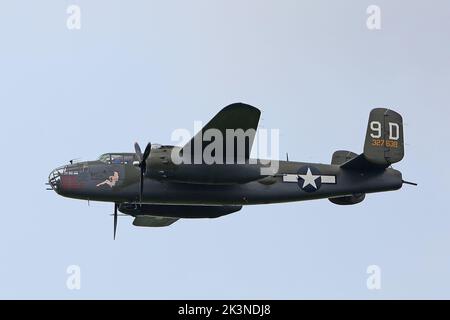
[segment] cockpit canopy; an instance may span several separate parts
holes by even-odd
[[[106,153],[101,155],[98,159],[100,161],[107,164],[132,164],[134,160],[135,161],[138,161],[137,157],[135,153]],[[163,146],[159,144],[152,144],[152,145],[151,149],[154,150],[163,148],[168,146]]]
[[[107,154],[103,154],[97,159],[100,161],[107,164],[132,164],[133,162],[138,160],[135,154],[133,153],[105,153]]]

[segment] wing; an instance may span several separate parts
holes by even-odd
[[[133,225],[135,226],[148,227],[163,227],[168,226],[174,223],[180,219],[176,218],[159,217],[155,216],[137,216],[133,221]]]
[[[122,213],[136,217],[134,223],[144,223],[136,219],[141,218],[143,222],[146,218],[150,221],[158,221],[161,219],[171,219],[175,221],[168,224],[168,225],[174,222],[180,218],[215,218],[236,212],[241,210],[242,206],[223,206],[193,205],[170,205],[148,204],[144,204],[137,206],[132,203],[120,203],[118,210]]]
[[[209,132],[220,132],[222,136],[222,147],[224,159],[231,157],[245,159],[249,159],[252,146],[261,114],[260,110],[255,107],[242,103],[235,103],[224,108],[199,131],[182,149],[183,155],[190,154],[194,160],[195,154],[202,155],[205,148],[216,139],[212,138],[208,141],[204,141],[205,132],[210,129],[217,129]],[[226,141],[227,133],[227,129],[233,129],[236,135],[243,130],[244,134],[242,142],[246,146],[243,148],[238,148],[239,138],[233,137],[237,143],[234,143],[234,150],[233,155],[227,155]]]

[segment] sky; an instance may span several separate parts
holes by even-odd
[[[445,0],[425,1],[350,0],[338,1],[215,0],[123,1],[110,0],[34,1],[3,1],[0,6],[0,144],[1,152],[0,299],[341,299],[450,298],[450,217],[448,208],[450,91],[450,2]],[[405,186],[399,191],[368,195],[363,203],[353,206],[338,206],[324,200],[243,207],[242,211],[216,219],[181,220],[167,228],[136,228],[129,217],[120,217],[117,239],[113,241],[112,204],[66,199],[45,188],[49,171],[75,158],[91,160],[106,152],[132,152],[134,141],[170,144],[171,133],[178,128],[192,129],[194,121],[207,121],[223,107],[234,102],[244,102],[262,109],[260,128],[280,129],[280,159],[288,151],[290,160],[330,163],[333,151],[341,149],[362,153],[368,114],[375,107],[389,107],[402,114],[405,124],[405,158],[395,166],[406,180],[417,182],[419,187]],[[71,4],[80,7],[80,29],[67,29],[67,9]],[[367,28],[368,6],[380,7],[381,29]],[[381,272],[379,289],[369,289],[367,268],[376,265]],[[80,267],[79,290],[67,287],[69,265]]]

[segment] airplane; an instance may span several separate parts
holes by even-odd
[[[261,113],[258,108],[242,103],[234,103],[222,109],[190,140],[182,147],[148,143],[143,153],[137,142],[134,153],[104,153],[95,161],[72,162],[50,172],[48,186],[58,194],[65,197],[93,201],[114,202],[113,238],[116,238],[118,211],[125,215],[134,217],[133,225],[145,227],[166,227],[183,218],[216,218],[239,211],[243,206],[320,199],[327,199],[336,205],[354,205],[363,201],[368,193],[398,190],[405,184],[418,185],[403,180],[401,172],[392,168],[392,164],[401,161],[404,155],[403,121],[400,114],[387,108],[376,108],[370,112],[363,153],[359,154],[344,150],[334,151],[329,164],[257,159],[252,159],[250,155]],[[205,153],[209,150],[214,161],[206,160]]]

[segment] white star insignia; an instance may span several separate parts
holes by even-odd
[[[304,180],[304,182],[302,188],[304,188],[309,185],[313,186],[316,190],[317,188],[315,181],[316,179],[320,177],[320,175],[313,175],[311,172],[310,168],[308,166],[307,173],[304,175],[300,175],[298,176]]]

